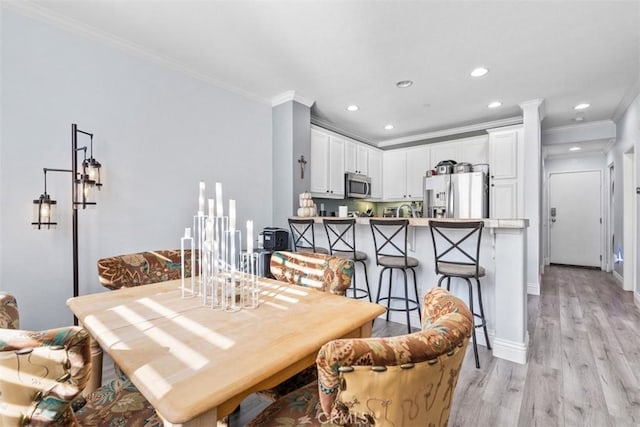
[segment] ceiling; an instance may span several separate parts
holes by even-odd
[[[616,120],[640,91],[640,1],[400,1],[151,1],[77,1],[41,0],[22,2],[4,0],[3,5],[49,20],[172,66],[227,89],[269,103],[283,93],[293,91],[298,99],[315,101],[312,109],[313,121],[380,147],[411,141],[424,140],[448,130],[470,130],[469,126],[521,116],[520,103],[544,98],[544,129],[605,120]],[[486,76],[474,78],[469,73],[479,65],[490,69]],[[395,87],[399,80],[413,80],[413,86],[406,88]],[[583,101],[592,105],[579,113],[573,107]],[[503,106],[491,110],[486,106],[497,99]],[[352,113],[345,108],[354,103],[360,108]],[[390,131],[383,128],[389,122],[395,126]],[[580,114],[582,122],[573,121]]]

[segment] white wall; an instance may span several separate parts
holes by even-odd
[[[1,17],[2,61],[2,133],[0,141],[0,289],[14,293],[19,301],[23,328],[38,329],[69,324],[73,318],[65,303],[72,293],[70,178],[68,174],[48,173],[48,192],[58,201],[59,227],[53,231],[31,230],[32,203],[43,191],[43,167],[70,168],[70,123],[77,123],[80,129],[94,133],[94,155],[104,166],[103,191],[98,195],[98,208],[79,212],[80,294],[104,291],[97,281],[96,260],[103,257],[135,251],[177,247],[185,226],[190,226],[197,207],[198,180],[206,180],[211,197],[214,181],[223,182],[225,200],[237,198],[239,224],[254,218],[256,231],[270,224],[272,208],[271,129],[271,107],[215,87],[164,67],[4,9]]]
[[[614,202],[616,206],[614,222],[615,245],[624,244],[624,239],[627,235],[627,231],[623,230],[623,212],[624,200],[623,195],[624,191],[618,191],[617,189],[622,190],[623,178],[623,154],[635,146],[635,164],[637,169],[640,165],[640,96],[637,96],[623,116],[617,123],[617,140],[612,150],[608,153],[607,160],[607,164],[613,162],[614,164],[616,191],[614,191]],[[616,264],[614,267],[615,271],[623,277],[626,272],[623,264]],[[636,295],[636,299],[640,299],[640,285],[636,282],[635,289]],[[636,251],[636,266],[640,261],[640,251]],[[635,187],[640,187],[638,180],[639,173],[637,175]],[[639,203],[637,195],[635,204]]]

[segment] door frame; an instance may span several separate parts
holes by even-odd
[[[604,229],[605,222],[604,217],[604,194],[603,171],[602,168],[599,169],[562,170],[558,171],[547,172],[546,177],[546,190],[545,199],[546,209],[543,216],[546,224],[546,245],[545,249],[547,254],[547,262],[550,263],[550,248],[551,244],[549,223],[550,219],[549,211],[550,207],[550,192],[551,176],[556,175],[572,173],[595,172],[599,173],[600,188],[600,192],[599,196],[600,200],[600,238],[599,247],[601,256],[600,257],[600,269],[604,270],[605,262],[605,258],[603,250],[605,244]]]
[[[606,187],[604,192],[604,196],[607,201],[605,215],[606,215],[605,222],[606,226],[604,244],[604,248],[606,256],[603,255],[605,260],[605,271],[613,273],[616,253],[614,238],[615,206],[614,196],[615,198],[615,165],[613,161],[607,164],[605,176],[605,183]]]
[[[637,228],[637,214],[636,201],[637,195],[635,194],[636,180],[635,150],[633,146],[631,149],[623,153],[623,240],[623,290],[628,291],[633,291],[637,294],[640,290],[636,289],[637,265],[636,261],[637,247],[637,240],[636,236]]]

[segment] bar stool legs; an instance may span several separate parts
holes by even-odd
[[[389,321],[390,311],[405,311],[406,314],[408,333],[412,333],[411,329],[410,312],[417,309],[419,319],[421,319],[421,315],[417,286],[416,273],[413,268],[409,268],[413,274],[414,290],[415,300],[409,297],[407,272],[406,269],[400,268],[398,269],[402,271],[404,280],[404,297],[392,297],[391,295],[393,267],[386,267],[381,270],[378,285],[378,290],[376,298],[376,303],[383,301],[387,301],[387,307],[386,320]],[[380,297],[382,286],[383,277],[385,272],[387,272],[389,277],[388,286],[388,291],[387,296],[382,298]],[[405,305],[405,309],[395,308],[391,308],[391,302],[395,300],[404,301]],[[410,303],[414,305],[414,307],[410,307]]]
[[[473,291],[472,283],[469,278],[461,277],[468,283],[469,306],[474,318],[474,326],[472,330],[473,346],[476,368],[480,368],[480,366],[477,345],[476,328],[483,328],[485,338],[486,346],[488,350],[492,349],[488,335],[486,324],[486,319],[484,313],[483,303],[481,291],[481,287],[479,279],[475,279],[478,293],[478,304],[480,312],[479,314],[474,312]],[[450,283],[451,277],[447,276],[442,276],[438,282],[438,287],[441,287],[442,280],[447,279],[447,290],[450,291]],[[476,319],[480,319],[480,323],[476,323]]]

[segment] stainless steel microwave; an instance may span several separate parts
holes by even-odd
[[[345,173],[345,192],[347,197],[354,198],[369,198],[371,194],[371,178],[365,175],[353,173]]]

